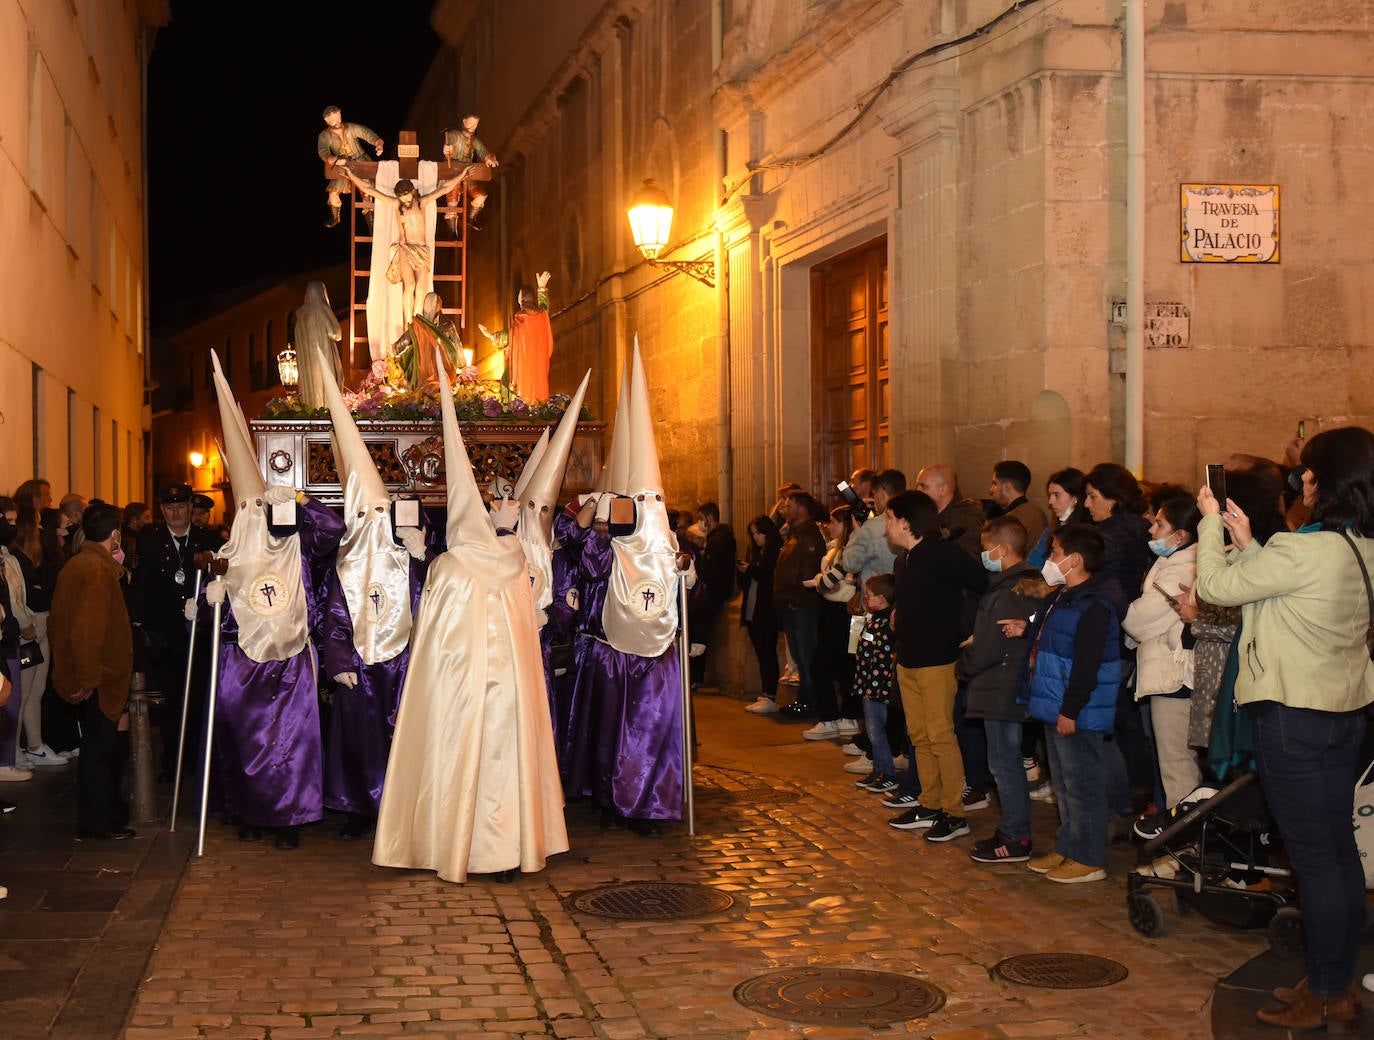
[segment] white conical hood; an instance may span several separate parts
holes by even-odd
[[[518,501],[523,501],[524,493],[536,471],[548,447],[550,439],[550,429],[546,426],[540,437],[532,449],[515,486],[514,498]]]
[[[211,349],[214,382],[220,413],[224,443],[221,455],[236,498],[240,501],[261,498],[266,489],[266,483],[258,464],[257,455],[251,435],[222,370],[217,354]]]
[[[628,485],[630,466],[630,411],[631,383],[630,366],[623,366],[618,403],[604,475],[605,487],[599,489],[621,495],[629,494]]]
[[[644,493],[662,494],[663,487],[649,403],[647,380],[636,334],[633,350],[628,431],[629,443],[628,473],[625,488],[627,493],[634,496]]]
[[[537,525],[546,544],[550,539],[555,509],[576,434],[578,420],[591,376],[589,369],[563,415],[536,472],[531,477],[519,501],[521,505],[520,532],[525,538],[527,525]]]
[[[380,506],[384,510],[389,509],[390,497],[336,383],[322,352],[314,347],[320,358],[320,374],[325,400],[330,412],[334,431],[334,453],[344,497],[344,515],[346,524]]]
[[[450,550],[465,543],[476,543],[493,550],[497,545],[497,536],[480,494],[462,438],[453,403],[451,389],[439,351],[436,347],[436,367],[439,377],[448,509],[446,532],[447,543]]]

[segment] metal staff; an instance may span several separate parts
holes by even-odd
[[[180,785],[182,781],[187,723],[199,613],[198,604],[202,584],[203,570],[197,560],[194,590],[191,601],[198,606],[192,618],[189,639],[187,661],[184,683],[179,732],[177,760],[174,781],[171,815],[168,828],[169,832],[175,832],[178,814]]]
[[[198,858],[203,855],[208,809],[208,794],[210,782],[211,759],[216,705],[219,685],[219,668],[221,648],[221,626],[223,601],[213,604],[211,664],[209,691],[207,701],[207,718],[197,852]],[[217,559],[211,565],[212,572],[220,576],[227,571],[227,560]]]
[[[682,710],[683,796],[683,811],[688,827],[689,836],[695,836],[693,777],[693,742],[691,728],[690,647],[688,622],[686,574],[680,570],[678,585],[679,626],[678,644],[680,663],[680,678]]]

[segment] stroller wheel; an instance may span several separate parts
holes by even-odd
[[[1268,926],[1267,932],[1271,949],[1281,957],[1290,960],[1302,960],[1305,956],[1305,939],[1301,911],[1296,907],[1283,907],[1277,911]]]
[[[1164,935],[1165,927],[1163,910],[1153,896],[1147,893],[1138,892],[1128,895],[1128,909],[1130,925],[1138,932],[1147,938],[1155,938]]]
[[[1179,917],[1185,917],[1192,913],[1193,908],[1192,905],[1179,889],[1170,889],[1171,907],[1174,914]]]

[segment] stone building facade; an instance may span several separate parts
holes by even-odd
[[[1118,303],[1126,298],[1127,156],[1123,0],[567,0],[439,0],[431,20],[449,46],[416,112],[475,107],[483,116],[482,136],[504,161],[490,234],[472,250],[470,300],[477,321],[503,323],[516,285],[544,267],[554,271],[555,388],[569,388],[586,365],[595,367],[602,413],[613,411],[617,363],[636,330],[646,353],[670,502],[724,501],[737,524],[767,505],[777,483],[792,478],[821,492],[854,465],[955,463],[976,495],[996,459],[1023,458],[1040,480],[1055,467],[1125,459],[1124,333]],[[1173,335],[1149,341],[1143,357],[1143,472],[1195,485],[1202,463],[1240,451],[1279,456],[1303,418],[1308,432],[1350,422],[1373,424],[1374,256],[1363,242],[1374,219],[1374,2],[1139,1],[1144,26],[1144,315],[1171,315]],[[1180,184],[1278,185],[1282,242],[1279,263],[1182,263]],[[655,176],[676,204],[673,258],[717,257],[716,290],[638,261],[623,210],[642,177]]]
[[[0,242],[0,286],[4,286],[0,319],[0,491],[7,493],[33,475],[49,479],[57,497],[69,490],[118,502],[144,497],[147,426],[144,404],[146,333],[143,86],[154,32],[170,18],[168,0],[72,0],[34,4],[0,0]]]

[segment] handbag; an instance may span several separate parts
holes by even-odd
[[[19,658],[21,669],[26,670],[37,666],[43,663],[45,659],[40,644],[36,641],[20,642],[19,651]]]
[[[1354,804],[1353,821],[1357,846],[1361,859],[1367,889],[1374,889],[1374,785],[1366,783],[1374,769],[1373,762],[1357,782],[1354,793]]]
[[[1370,576],[1362,555],[1347,531],[1343,530],[1340,533],[1350,547],[1355,556],[1361,572],[1366,594],[1366,601],[1370,609],[1370,620],[1365,637],[1366,647],[1372,661],[1374,658],[1374,591],[1371,587]]]

